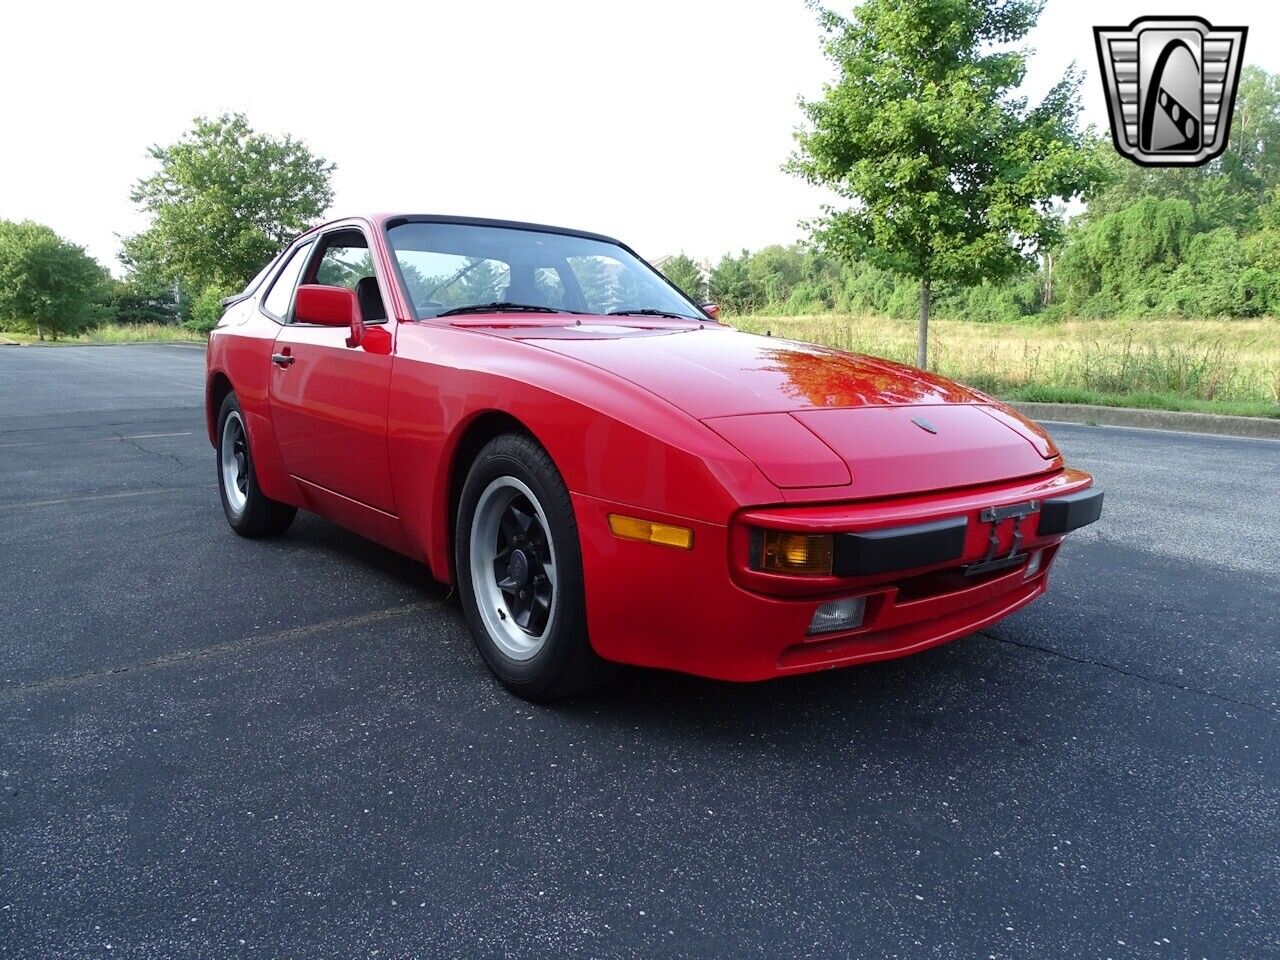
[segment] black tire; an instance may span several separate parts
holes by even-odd
[[[267,498],[258,485],[251,449],[244,425],[244,416],[234,393],[229,393],[223,401],[217,420],[217,450],[215,463],[221,502],[228,522],[234,531],[242,537],[254,538],[278,535],[286,531],[293,521],[297,511],[295,507]],[[227,420],[238,418],[244,441],[242,445],[244,489],[240,493],[245,500],[239,510],[229,497],[223,468],[224,454],[224,441],[227,437]]]
[[[514,694],[532,701],[551,701],[598,685],[610,678],[617,668],[597,656],[588,640],[580,542],[568,489],[550,457],[538,443],[526,435],[513,433],[496,437],[481,450],[471,466],[462,491],[454,535],[455,566],[459,596],[473,639],[483,659],[498,679]],[[472,568],[472,532],[479,500],[492,483],[503,478],[514,478],[531,491],[550,528],[546,530],[554,555],[555,583],[547,617],[546,634],[537,652],[527,659],[515,659],[505,653],[486,625],[478,603]]]

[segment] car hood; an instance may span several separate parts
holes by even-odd
[[[782,339],[745,334],[725,327],[669,321],[624,323],[586,319],[567,325],[562,318],[513,319],[468,318],[465,325],[532,343],[636,383],[697,418],[755,462],[770,481],[782,489],[838,488],[846,495],[860,497],[888,496],[1031,476],[1062,465],[1056,449],[1042,429],[991,398],[936,375],[893,362]]]
[[[783,339],[746,334],[725,327],[677,322],[620,322],[585,318],[569,325],[562,318],[515,320],[509,314],[501,318],[468,318],[466,326],[522,340],[593,365],[638,384],[699,419],[755,413],[768,413],[812,409],[921,404],[984,403],[988,399],[946,379],[892,362]]]

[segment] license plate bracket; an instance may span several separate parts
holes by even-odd
[[[986,508],[980,511],[979,522],[990,524],[987,553],[982,561],[964,566],[963,571],[966,576],[983,573],[1014,566],[1023,562],[1027,555],[1021,551],[1023,537],[1022,522],[1028,517],[1039,512],[1041,505],[1039,499],[1025,502]],[[999,557],[1000,547],[999,528],[1002,523],[1012,519],[1013,527],[1011,548],[1007,554]]]

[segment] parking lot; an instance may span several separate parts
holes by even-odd
[[[1052,430],[1074,464],[1093,471],[1109,494],[1103,521],[1071,539],[1056,565],[1049,595],[993,629],[903,660],[746,687],[636,670],[598,693],[545,708],[519,702],[490,680],[453,605],[420,566],[305,514],[281,540],[251,542],[233,536],[222,516],[202,414],[203,350],[178,346],[0,348],[0,955],[18,957],[304,956],[309,957],[1280,957],[1280,443],[1065,425]]]

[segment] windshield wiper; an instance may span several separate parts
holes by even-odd
[[[630,315],[641,316],[654,316],[686,320],[695,320],[696,318],[668,311],[650,308],[618,310],[608,312],[605,316],[626,316]]]
[[[483,304],[476,304],[457,307],[440,312],[434,317],[444,317],[469,313],[532,312],[558,313],[563,311],[551,307],[502,301]]]

